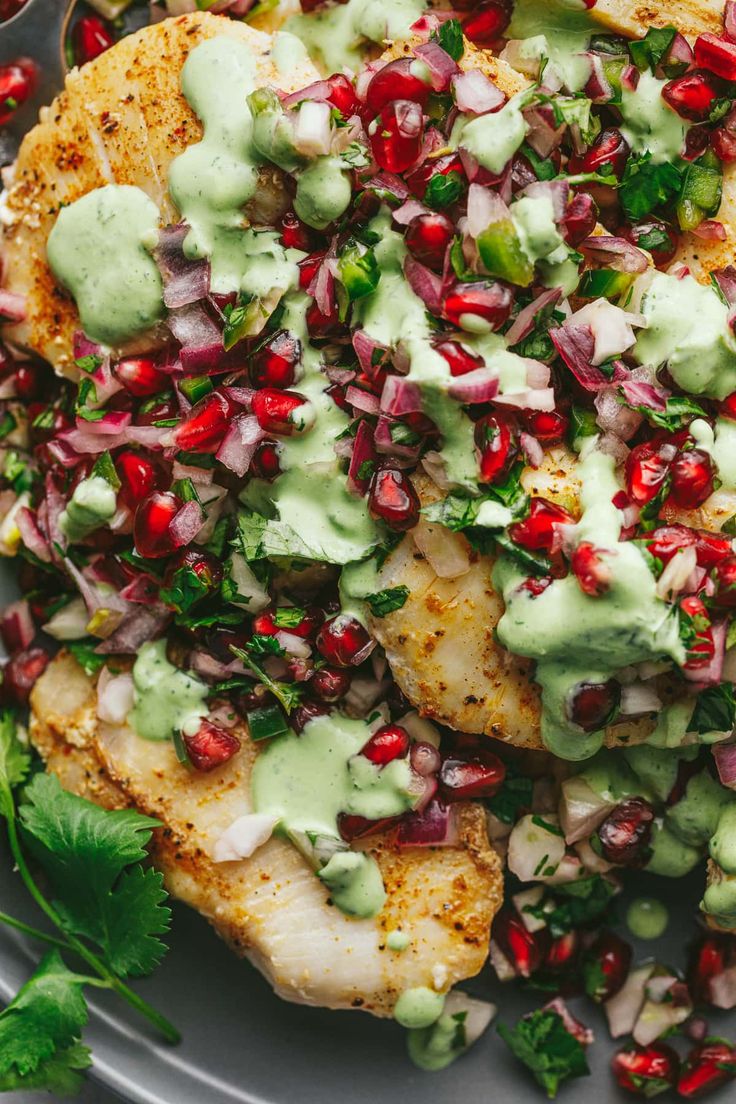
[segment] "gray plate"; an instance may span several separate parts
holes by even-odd
[[[250,964],[236,960],[199,916],[176,907],[170,953],[153,978],[140,985],[141,992],[181,1029],[184,1043],[175,1049],[159,1044],[123,1003],[104,997],[93,996],[91,1021],[85,1036],[94,1053],[93,1077],[128,1100],[140,1104],[292,1104],[422,1104],[456,1104],[457,1100],[528,1104],[544,1099],[492,1029],[465,1058],[445,1072],[427,1075],[413,1068],[406,1055],[403,1033],[394,1023],[378,1021],[362,1013],[337,1013],[300,1007],[280,1001]],[[43,61],[43,77],[37,100],[22,110],[14,134],[0,132],[0,163],[23,129],[32,124],[38,105],[49,101],[59,83],[62,60],[59,40],[65,16],[63,0],[30,0],[26,15],[0,27],[0,63],[22,52]],[[702,890],[702,874],[676,885],[652,876],[639,876],[631,892],[661,895],[671,905],[672,919],[668,933],[657,944],[639,944],[638,955],[683,965],[685,946],[694,933],[695,906]],[[563,1098],[569,1104],[608,1104],[622,1100],[606,1069],[612,1048],[603,1017],[586,1001],[572,1001],[572,1006],[596,1032],[599,1041],[590,1052],[592,1076],[566,1087]],[[8,999],[31,972],[40,949],[8,928],[0,928],[0,998]],[[500,1018],[510,1024],[523,1012],[544,1002],[545,996],[513,986],[501,986],[486,972],[466,986],[470,992],[500,1004]],[[40,920],[0,846],[0,898],[4,910],[35,924]],[[721,1014],[711,1022],[717,1032],[734,1031],[734,1017]],[[0,575],[0,602],[9,600],[12,590],[7,573]],[[728,1088],[712,1099],[725,1099]]]

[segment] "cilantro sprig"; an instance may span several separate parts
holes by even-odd
[[[549,1098],[554,1099],[563,1081],[590,1074],[583,1046],[566,1028],[559,1013],[551,1009],[540,1009],[521,1019],[512,1030],[502,1024],[498,1028],[499,1033],[516,1057],[527,1066],[537,1081],[546,1091]]]
[[[80,1041],[88,1015],[83,989],[90,986],[112,990],[148,1019],[171,1044],[179,1041],[179,1033],[167,1019],[127,985],[125,978],[149,974],[167,950],[160,938],[169,928],[170,916],[161,874],[142,864],[146,846],[158,822],[131,810],[108,811],[63,790],[56,776],[40,773],[26,783],[31,767],[30,754],[18,739],[12,713],[0,714],[0,816],[5,819],[11,855],[27,891],[59,935],[51,935],[0,912],[0,921],[51,947],[29,979],[0,1016],[0,1092],[23,1088],[68,1093],[78,1090],[84,1070],[91,1064],[90,1052]],[[29,855],[39,864],[55,896],[49,900],[30,871]],[[66,965],[61,952],[74,955],[86,965],[90,974],[76,973]]]

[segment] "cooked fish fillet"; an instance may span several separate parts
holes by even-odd
[[[473,551],[461,535],[445,533],[445,541],[456,542],[460,567],[470,564],[466,572],[454,578],[439,578],[410,533],[385,562],[379,574],[378,589],[407,585],[410,593],[404,607],[382,618],[371,619],[371,630],[384,648],[393,674],[405,695],[421,713],[466,733],[484,733],[520,747],[541,748],[539,691],[532,677],[533,665],[529,660],[511,655],[495,641],[494,630],[504,611],[503,602],[491,585],[493,558]],[[562,447],[548,451],[539,470],[527,468],[521,480],[528,494],[543,497],[562,505],[577,517],[580,484],[575,472],[576,456]],[[736,510],[736,495],[717,492],[697,511],[668,511],[668,520],[716,531]],[[654,727],[650,719],[638,719],[613,724],[606,729],[606,745],[630,744],[644,740]],[[420,496],[425,503],[440,496],[428,479],[417,482]],[[672,696],[672,689],[664,679],[656,684],[663,701]],[[422,542],[422,530],[416,538]]]
[[[238,954],[249,957],[284,999],[333,1008],[360,1008],[381,1016],[390,1015],[398,995],[406,988],[423,985],[444,990],[481,969],[487,954],[491,921],[501,903],[503,888],[499,859],[489,845],[482,808],[471,804],[459,807],[459,844],[442,848],[395,849],[381,836],[366,842],[382,869],[388,901],[378,918],[353,921],[329,904],[327,892],[293,846],[274,837],[247,860],[216,865],[210,858],[215,841],[232,822],[249,810],[249,776],[257,750],[241,730],[242,749],[224,768],[205,775],[189,771],[178,762],[171,744],[141,740],[130,728],[98,722],[94,685],[71,656],[61,653],[33,688],[30,739],[66,788],[106,807],[132,806],[163,821],[164,828],[155,833],[152,854],[172,894],[200,911]],[[408,934],[412,944],[400,955],[386,948],[386,934],[397,927]]]
[[[5,327],[5,337],[38,352],[62,371],[70,365],[73,332],[80,327],[75,302],[57,286],[46,260],[46,242],[61,205],[70,203],[97,187],[112,183],[135,185],[147,193],[161,209],[164,224],[178,219],[167,192],[167,176],[170,162],[201,137],[201,126],[180,91],[180,70],[191,50],[205,40],[222,34],[243,41],[253,50],[259,82],[291,92],[313,81],[318,75],[310,61],[297,60],[287,75],[278,70],[271,56],[274,38],[243,23],[202,12],[162,21],[125,38],[96,59],[69,73],[64,91],[41,114],[40,123],[27,134],[21,146],[6,204],[6,213],[11,223],[3,229],[3,284],[27,297],[28,315],[24,323]],[[264,169],[257,199],[261,205],[268,196],[280,211],[282,190],[278,172]]]
[[[640,0],[598,0],[590,12],[591,17],[609,31],[632,37],[643,37],[650,27],[674,26],[687,37],[693,37],[704,32],[722,31],[724,0],[665,0],[661,3],[645,3]]]
[[[464,53],[458,64],[463,71],[478,69],[497,85],[509,98],[530,85],[529,79],[514,69],[504,60],[493,55],[490,51],[477,48],[468,39],[464,39]],[[413,36],[406,40],[395,43],[381,55],[383,59],[394,60],[412,52],[415,46],[421,42],[422,38]]]

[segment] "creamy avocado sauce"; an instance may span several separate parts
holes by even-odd
[[[715,428],[702,419],[695,419],[690,423],[689,430],[697,445],[710,455],[716,467],[722,488],[727,491],[736,491],[736,422],[730,419],[718,417],[715,423]]]
[[[690,779],[684,797],[668,809],[665,818],[665,823],[678,837],[691,846],[701,847],[708,843],[717,833],[722,815],[736,800],[736,794],[722,786],[704,769]]]
[[[647,320],[646,328],[639,331],[634,354],[639,363],[659,367],[665,364],[677,385],[688,392],[722,400],[736,388],[736,339],[728,323],[729,309],[712,287],[699,284],[692,276],[679,277],[659,272],[645,278],[648,282],[641,298],[641,312]]]
[[[583,6],[576,8],[563,0],[514,0],[512,20],[506,34],[509,39],[520,40],[529,40],[527,56],[547,58],[569,91],[579,91],[587,82],[591,71],[590,60],[584,56],[592,33],[600,29]]]
[[[446,1068],[465,1052],[467,1048],[466,1035],[462,1016],[449,1014],[443,1012],[435,1022],[427,1027],[411,1029],[408,1034],[407,1047],[410,1058],[417,1067],[429,1072],[435,1072]]]
[[[286,30],[301,39],[314,62],[327,73],[340,72],[344,69],[358,71],[363,64],[366,43],[381,45],[409,35],[410,28],[427,7],[425,0],[350,0],[322,11],[291,16],[285,24]]]
[[[308,225],[317,229],[323,229],[342,215],[349,206],[352,195],[352,182],[347,168],[339,158],[334,156],[322,156],[317,158],[298,176],[294,207],[296,214]]]
[[[717,828],[710,842],[710,856],[726,874],[736,874],[736,803],[732,802],[728,807],[723,810],[719,819]]]
[[[702,849],[686,843],[665,823],[657,821],[654,826],[651,838],[652,855],[646,865],[646,870],[652,873],[672,878],[684,877],[702,860]]]
[[[154,202],[140,189],[125,185],[107,185],[90,192],[61,210],[48,237],[47,254],[50,267],[56,278],[73,296],[77,305],[83,330],[91,340],[112,346],[121,344],[153,326],[164,315],[163,292],[161,275],[151,253],[158,240],[159,214]]]
[[[71,543],[79,541],[110,520],[116,512],[116,492],[109,482],[100,476],[93,475],[81,481],[75,488],[71,498],[59,518],[59,526]]]
[[[669,919],[668,909],[658,898],[636,898],[629,906],[626,915],[626,922],[629,929],[635,937],[646,940],[652,940],[661,937],[666,930]]]
[[[389,932],[386,940],[386,944],[388,948],[396,953],[401,953],[407,949],[410,945],[411,940],[408,934],[398,929]]]
[[[622,517],[610,499],[619,491],[612,457],[592,450],[580,465],[582,517],[577,527],[577,539],[592,541],[601,551],[613,577],[608,591],[600,597],[585,596],[573,574],[553,582],[536,598],[520,588],[526,574],[507,556],[500,557],[493,572],[494,585],[504,598],[506,610],[497,627],[499,641],[513,653],[537,660],[536,679],[542,689],[542,736],[547,748],[564,759],[586,759],[601,747],[603,732],[585,733],[568,719],[571,699],[579,682],[606,682],[619,668],[667,656],[678,662],[684,661],[684,650],[678,636],[678,625],[670,607],[656,595],[656,581],[635,544],[619,541]]]
[[[716,923],[727,929],[736,927],[736,876],[719,871],[716,876],[707,887],[700,907],[703,912],[713,918]]]
[[[399,997],[394,1007],[394,1017],[399,1024],[410,1029],[419,1029],[427,1027],[436,1022],[442,1014],[445,1002],[445,995],[427,987],[422,986],[405,990]]]
[[[206,698],[210,691],[206,685],[194,676],[173,666],[166,658],[166,641],[161,640],[143,644],[133,667],[134,706],[128,717],[128,722],[140,737],[151,740],[168,740],[178,731],[188,735],[196,733],[202,718],[207,715]]]
[[[521,146],[529,129],[521,111],[528,100],[529,95],[526,90],[512,97],[499,111],[472,118],[460,115],[453,127],[450,139],[451,148],[464,148],[488,171],[497,175]]]
[[[278,817],[280,830],[286,834],[325,837],[340,845],[318,873],[331,890],[334,903],[349,915],[364,917],[376,915],[382,907],[385,897],[380,872],[373,858],[361,852],[350,852],[342,842],[337,826],[338,813],[346,813],[376,819],[399,815],[411,809],[415,801],[411,788],[411,770],[407,759],[397,759],[380,769],[359,753],[376,727],[334,712],[327,716],[317,717],[308,722],[300,735],[292,732],[272,740],[256,759],[251,778],[254,811]]]
[[[683,150],[689,124],[673,110],[662,96],[662,90],[667,82],[657,79],[649,70],[641,72],[636,90],[622,86],[622,99],[620,108],[623,119],[621,132],[635,154],[651,153],[652,163],[676,162]]]

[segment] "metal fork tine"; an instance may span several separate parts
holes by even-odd
[[[68,9],[67,0],[28,0],[25,6],[10,20],[0,25],[0,65],[9,63],[21,56],[31,58],[39,66],[39,81],[34,95],[17,112],[7,126],[0,128],[0,165],[10,162],[14,157],[23,134],[35,123],[41,106],[49,103],[62,87],[64,79],[63,48],[63,29]]]

